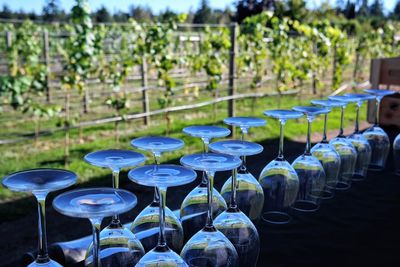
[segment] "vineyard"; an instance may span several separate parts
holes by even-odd
[[[227,101],[226,109],[227,115],[234,115],[236,100],[249,98],[252,111],[258,99],[268,96],[275,96],[277,107],[283,94],[317,94],[322,96],[344,87],[354,87],[368,79],[370,58],[398,55],[400,51],[399,38],[400,25],[389,22],[377,29],[359,29],[350,21],[344,25],[335,25],[328,21],[316,21],[311,24],[303,24],[298,21],[277,17],[267,12],[247,18],[239,25],[235,23],[224,25],[183,24],[186,15],[172,16],[167,23],[140,24],[133,20],[123,24],[92,24],[85,1],[79,1],[72,11],[71,24],[38,24],[28,21],[0,22],[0,29],[0,83],[1,123],[0,144],[9,144],[35,137],[36,143],[40,136],[62,131],[65,139],[65,156],[69,155],[70,129],[77,128],[81,137],[84,128],[109,123],[114,125],[116,142],[118,142],[120,122],[139,120],[146,126],[156,125],[162,128],[165,135],[170,132],[174,112],[185,111],[183,115],[189,114],[188,110],[211,106],[206,116],[211,124]]]

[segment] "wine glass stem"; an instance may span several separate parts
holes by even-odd
[[[162,187],[158,187],[158,190],[160,194],[160,202],[159,209],[160,217],[159,222],[160,230],[158,242],[158,246],[166,246],[165,227],[165,216],[166,196],[166,192],[167,188]]]
[[[324,114],[324,122],[323,131],[323,135],[322,142],[327,142],[327,122],[328,114]]]
[[[343,105],[341,108],[341,114],[340,125],[339,136],[343,136],[344,131],[343,130],[344,118],[344,114],[345,108]]]
[[[92,252],[93,258],[93,267],[99,267],[101,266],[99,254],[100,234],[101,220],[103,219],[99,218],[90,219],[90,220],[92,224],[93,242],[93,254]]]
[[[208,209],[206,225],[208,227],[213,227],[213,204],[213,186],[214,176],[214,172],[208,171],[206,172],[208,181],[207,186],[207,199]]]
[[[376,100],[376,105],[375,120],[375,126],[378,126],[379,124],[379,117],[380,107],[380,103],[382,98],[381,97],[377,97]]]
[[[230,208],[237,208],[236,200],[236,196],[237,180],[237,170],[236,168],[232,170],[232,179],[231,190],[232,192],[231,197]]]
[[[280,120],[280,137],[279,146],[278,157],[279,159],[283,159],[284,158],[283,154],[284,138],[284,128],[285,120]]]
[[[201,138],[203,142],[203,149],[204,153],[208,153],[209,151],[208,146],[210,142],[210,139],[208,138]]]
[[[307,138],[305,154],[310,155],[311,153],[310,154],[311,146],[311,130],[312,122],[313,118],[309,117],[307,119],[308,123],[307,132]]]
[[[112,169],[112,180],[114,190],[119,188],[119,175],[120,171],[119,168],[116,168]],[[112,219],[112,224],[120,224],[120,222],[119,215],[114,215]]]
[[[357,103],[356,107],[356,111],[355,126],[355,133],[358,133],[359,131],[359,111],[361,104],[359,103]]]
[[[160,201],[160,195],[159,191],[157,187],[154,187],[154,192],[153,203],[159,203]],[[155,152],[153,151],[154,162],[155,162],[157,168],[160,163],[160,161],[161,153],[157,152]]]
[[[46,263],[50,261],[48,254],[47,248],[46,231],[45,207],[45,203],[46,195],[36,195],[38,206],[38,229],[39,233],[38,244],[38,255],[36,261],[38,263]]]

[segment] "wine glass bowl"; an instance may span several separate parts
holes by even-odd
[[[131,225],[131,230],[141,242],[145,250],[148,251],[155,247],[157,243],[159,232],[159,212],[160,208],[159,193],[156,186],[155,189],[153,201],[140,212]],[[140,137],[132,140],[131,145],[135,148],[142,150],[151,152],[154,158],[155,163],[158,164],[162,153],[174,151],[183,148],[184,144],[182,140],[176,138],[160,136],[148,136],[146,137]],[[174,213],[167,207],[165,207],[165,214],[166,218],[165,222],[166,226],[166,237],[169,247],[174,251],[179,252],[183,246],[184,238],[183,229],[180,221]]]
[[[77,178],[76,174],[70,171],[61,169],[43,168],[39,168],[37,169],[33,169],[16,172],[9,175],[3,178],[2,183],[5,187],[13,191],[20,192],[30,192],[35,196],[38,206],[38,225],[39,239],[38,254],[35,261],[28,265],[30,267],[38,267],[42,266],[53,267],[61,267],[61,265],[55,261],[49,258],[47,250],[46,230],[45,207],[45,203],[47,195],[50,192],[66,188],[72,185],[76,182]]]
[[[339,134],[334,138],[330,140],[329,144],[333,146],[340,157],[340,170],[338,176],[338,181],[336,184],[336,190],[348,190],[351,186],[352,177],[354,173],[357,156],[357,152],[355,148],[351,142],[344,136],[343,126],[344,122],[344,113],[347,106],[349,102],[349,98],[345,96],[330,96],[328,100],[338,101],[342,103],[341,108],[341,116]]]
[[[363,136],[367,139],[371,147],[371,158],[369,166],[369,169],[375,171],[379,171],[383,170],[386,164],[387,157],[389,153],[390,147],[390,141],[388,136],[384,130],[379,126],[379,121],[380,103],[384,96],[390,95],[396,93],[392,90],[370,89],[366,89],[363,91],[374,96],[375,96],[376,105],[375,112],[375,120],[374,125],[369,128],[363,132]]]
[[[214,175],[216,171],[225,171],[235,169],[241,165],[241,160],[237,157],[225,154],[205,153],[199,153],[185,156],[181,158],[181,164],[195,170],[207,172],[207,202],[208,206],[207,215],[207,219],[204,228],[191,237],[182,249],[181,256],[189,266],[212,266],[216,267],[223,266],[237,266],[238,262],[238,255],[235,248],[228,238],[215,228],[213,224],[212,201],[213,201],[212,192]]]
[[[400,176],[400,134],[398,134],[395,139],[393,143],[393,153],[394,165],[395,175]]]
[[[203,171],[201,183],[192,190],[184,199],[181,205],[180,212],[180,218],[185,234],[185,239],[187,240],[201,229],[202,229],[206,221],[207,215],[207,180]],[[228,136],[231,133],[229,129],[218,126],[190,126],[183,129],[184,133],[190,136],[199,138],[202,140],[204,148],[204,152],[208,152],[208,145],[213,138],[220,138]],[[227,208],[226,202],[219,192],[214,188],[212,188],[213,194],[213,203],[212,201],[213,209],[213,216],[216,216],[222,212]]]
[[[374,96],[367,94],[345,94],[344,96],[348,98],[348,102],[356,104],[356,108],[355,129],[354,131],[348,138],[355,148],[357,152],[357,157],[354,172],[352,178],[353,181],[360,181],[365,179],[367,174],[368,167],[370,163],[371,157],[371,151],[372,153],[371,147],[368,141],[364,136],[359,129],[359,110],[362,105],[364,101],[374,99]]]
[[[291,219],[289,213],[289,209],[296,199],[299,187],[299,180],[296,172],[290,164],[285,159],[283,155],[283,140],[284,135],[283,131],[285,123],[289,119],[297,119],[304,115],[300,112],[289,110],[269,110],[264,111],[264,115],[276,119],[280,122],[280,128],[279,149],[277,158],[272,161],[265,166],[260,175],[258,180],[263,189],[264,195],[264,201],[262,217],[261,218],[266,222],[274,224],[287,224]]]
[[[112,240],[110,240],[110,247],[104,250],[105,262],[101,257],[99,249],[100,237],[100,226],[103,218],[126,212],[135,207],[137,203],[137,199],[135,195],[125,190],[110,188],[92,188],[88,189],[83,189],[66,192],[56,197],[53,201],[53,207],[62,214],[67,216],[81,218],[86,218],[91,221],[93,230],[93,240],[92,244],[89,248],[92,252],[87,251],[87,256],[85,260],[85,266],[92,266],[97,267],[103,264],[106,266],[128,266],[132,264],[131,260],[135,260],[135,257],[142,257],[142,250],[132,255],[130,250],[129,253],[129,257],[113,258],[109,258],[109,253],[114,253],[112,245]],[[121,249],[118,249],[117,253],[121,253]]]
[[[157,245],[151,250],[140,260],[136,266],[187,266],[179,255],[168,247],[166,240],[165,229],[165,214],[166,192],[168,187],[183,185],[191,182],[196,178],[196,174],[193,170],[177,165],[168,165],[165,164],[161,165],[151,165],[145,166],[132,170],[128,173],[128,177],[134,182],[142,185],[156,187],[160,193],[159,220],[159,227],[160,227]]]
[[[318,210],[320,203],[320,199],[323,197],[325,188],[325,173],[322,165],[318,159],[311,154],[311,128],[312,122],[316,116],[329,113],[329,109],[312,106],[294,106],[293,110],[304,113],[306,116],[308,123],[307,139],[305,152],[292,163],[292,166],[295,170],[299,179],[299,189],[297,198],[293,206],[294,209],[300,211],[309,212]]]
[[[311,148],[312,155],[318,159],[324,168],[326,180],[326,188],[322,197],[323,199],[327,199],[332,198],[334,193],[333,189],[335,189],[338,182],[338,177],[340,169],[340,156],[333,146],[328,142],[327,135],[327,123],[328,113],[324,113],[324,124],[323,135],[322,140]],[[340,107],[342,106],[342,102],[338,101],[321,99],[323,100],[312,100],[311,103],[315,105],[322,106],[329,109]]]

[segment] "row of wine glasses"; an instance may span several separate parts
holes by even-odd
[[[333,198],[335,190],[345,190],[351,187],[352,181],[362,181],[366,177],[368,169],[375,170],[382,170],[385,165],[390,146],[389,138],[382,128],[380,128],[377,113],[374,125],[362,133],[359,128],[359,111],[361,106],[365,101],[375,99],[377,111],[382,97],[393,93],[393,91],[368,89],[365,94],[357,94],[351,93],[339,96],[332,96],[325,100],[312,100],[311,103],[316,106],[297,106],[290,110],[266,110],[263,115],[279,120],[280,126],[280,137],[278,157],[266,165],[260,175],[259,181],[263,189],[265,197],[262,216],[263,221],[275,224],[285,224],[289,222],[293,211],[310,212],[318,210],[321,200]],[[301,118],[304,113],[308,122],[307,140],[305,152],[291,164],[284,159],[283,152],[283,128],[287,120]],[[327,140],[327,124],[328,114],[332,109],[341,107],[341,114],[339,134],[331,140]],[[346,137],[343,130],[344,113],[347,106],[352,103],[356,104],[355,129],[353,133]],[[322,141],[311,148],[311,127],[313,119],[319,115],[324,115],[324,128]],[[396,154],[396,141],[393,147]]]
[[[279,150],[277,158],[266,165],[257,180],[247,169],[245,158],[262,152],[263,146],[244,140],[251,127],[261,127],[267,122],[261,118],[245,117],[231,117],[224,120],[225,124],[241,129],[241,140],[227,140],[211,143],[212,139],[225,137],[232,133],[228,128],[217,126],[191,126],[183,129],[184,134],[202,139],[203,153],[182,156],[180,165],[159,164],[162,153],[181,149],[184,145],[182,140],[169,137],[142,137],[132,140],[131,145],[136,149],[151,152],[155,164],[137,167],[145,161],[144,155],[133,151],[112,149],[93,152],[84,157],[85,161],[95,166],[110,169],[112,173],[112,188],[97,188],[76,190],[64,193],[54,199],[53,204],[56,210],[65,215],[80,218],[87,218],[92,222],[93,241],[88,250],[85,262],[87,266],[168,266],[256,266],[260,244],[258,232],[254,224],[260,220],[275,224],[289,223],[292,211],[309,212],[318,210],[322,200],[333,198],[336,190],[345,190],[351,187],[352,182],[365,179],[368,169],[383,170],[390,147],[388,135],[379,127],[378,114],[373,126],[362,133],[359,128],[359,109],[365,101],[375,99],[377,111],[382,98],[394,91],[368,89],[366,94],[347,94],[340,96],[333,96],[328,99],[310,101],[315,106],[297,106],[290,110],[266,110],[263,115],[279,120],[280,126]],[[49,258],[47,253],[44,204],[46,196],[50,192],[68,187],[76,182],[77,174],[61,169],[35,169],[11,174],[3,179],[3,185],[15,191],[32,192],[37,197],[39,216],[39,246],[37,260],[29,266],[61,266]],[[122,225],[118,215],[135,207],[137,203],[136,195],[119,188],[119,173],[121,169],[134,167],[127,175],[131,181],[144,186],[154,187],[153,201],[139,213],[129,228]],[[308,125],[305,151],[291,164],[283,157],[284,126],[288,120],[298,119],[305,115]],[[201,171],[201,183],[188,194],[182,203],[178,215],[166,206],[167,187],[184,185],[194,181],[197,175],[195,171]],[[333,108],[341,108],[340,128],[338,136],[329,141],[327,137],[328,115]],[[354,133],[347,137],[343,133],[344,110],[352,102],[356,108]],[[322,141],[311,147],[312,121],[319,115],[324,115],[324,127]],[[213,186],[216,172],[231,171],[232,175],[226,181],[219,193]],[[393,144],[395,159],[400,160],[400,134]],[[101,231],[100,226],[103,218],[112,216],[111,223]],[[400,165],[395,173],[400,176]]]

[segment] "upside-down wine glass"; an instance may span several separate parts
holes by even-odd
[[[99,253],[100,233],[101,222],[103,218],[126,212],[132,209],[137,203],[137,199],[135,195],[125,190],[110,188],[90,188],[71,191],[61,194],[53,200],[53,207],[59,212],[64,215],[72,217],[85,218],[89,219],[92,225],[93,243],[91,256],[85,260],[85,266],[101,267],[102,263]],[[127,267],[132,265],[126,264]]]
[[[260,217],[264,201],[264,197],[262,188],[255,177],[247,170],[246,163],[246,156],[242,154],[242,165],[238,168],[236,176],[237,178],[236,191],[236,196],[238,208],[253,221],[257,221]],[[250,127],[259,127],[263,126],[267,123],[264,119],[252,117],[230,117],[224,119],[224,123],[233,126],[239,127],[241,130],[241,140],[244,141],[245,135],[248,134]],[[230,177],[224,184],[221,190],[221,193],[227,203],[231,199],[232,191],[232,177]]]
[[[394,159],[393,157],[394,163],[394,165],[395,175],[400,176],[400,132],[396,137],[393,143],[393,153]]]
[[[161,216],[159,216],[159,235],[157,245],[145,255],[141,258],[136,267],[152,267],[154,266],[183,267],[187,265],[180,256],[168,247],[165,234],[165,216],[166,192],[168,187],[183,185],[192,182],[196,177],[196,173],[192,170],[181,166],[164,164],[162,165],[148,165],[132,170],[128,173],[128,177],[134,182],[146,186],[157,187],[160,195],[160,203],[159,207]]]
[[[208,206],[207,201],[207,179],[204,171],[202,174],[202,182],[196,187],[186,196],[181,205],[180,212],[180,217],[184,231],[186,241],[201,229],[202,229],[206,222]],[[229,129],[217,126],[190,126],[184,128],[183,132],[191,136],[201,138],[204,147],[203,152],[208,153],[208,145],[213,138],[220,138],[228,136],[231,133]],[[227,207],[225,200],[217,190],[212,186],[213,194],[213,216],[215,217],[225,210]]]
[[[117,214],[113,216],[110,224],[100,232],[99,256],[103,266],[129,266],[138,262],[141,257],[145,254],[143,246],[133,233],[126,227],[124,227],[120,220],[119,216]],[[120,170],[124,168],[133,167],[143,163],[146,158],[141,154],[130,150],[112,149],[107,150],[101,150],[90,153],[85,156],[84,160],[90,164],[99,167],[111,169],[112,175],[112,188],[119,189],[119,178]],[[92,258],[93,249],[88,249],[86,258]]]
[[[342,102],[341,110],[341,114],[339,134],[329,142],[333,146],[340,156],[340,169],[338,177],[338,181],[336,185],[336,190],[346,190],[350,188],[356,162],[357,158],[357,152],[355,148],[349,140],[345,137],[343,128],[344,122],[344,113],[348,103],[348,98],[344,96],[330,96],[328,100],[333,100]]]
[[[387,157],[389,153],[390,147],[390,141],[388,136],[386,132],[379,126],[380,106],[381,101],[384,96],[390,95],[396,93],[391,90],[367,89],[363,91],[375,96],[376,107],[375,110],[375,118],[374,125],[363,132],[363,136],[367,139],[371,147],[371,160],[369,166],[369,170],[378,171],[383,170],[386,164]]]
[[[302,155],[295,159],[295,161],[291,164],[297,173],[299,180],[299,189],[297,198],[292,207],[297,211],[310,212],[318,210],[321,198],[324,196],[325,183],[326,183],[325,173],[322,165],[318,159],[311,154],[311,135],[312,123],[316,116],[323,114],[327,114],[329,109],[312,106],[294,106],[293,110],[301,112],[306,116],[308,124],[307,131],[307,139],[305,151]]]
[[[41,169],[34,169],[17,172],[9,175],[3,178],[2,183],[4,186],[12,191],[21,192],[28,192],[33,194],[37,200],[38,208],[38,254],[35,261],[28,265],[28,267],[38,267],[42,266],[51,267],[61,267],[62,265],[50,259],[48,253],[47,247],[46,230],[45,207],[45,203],[48,193],[54,191],[66,188],[72,185],[76,182],[77,178],[76,174],[67,170],[57,169],[43,168]]]
[[[231,179],[231,197],[229,202],[228,209],[217,216],[214,222],[215,227],[225,235],[233,244],[239,256],[239,266],[256,266],[260,247],[260,242],[258,233],[256,228],[252,222],[240,209],[237,200],[237,190],[238,184],[236,179],[238,170],[233,168]],[[213,143],[210,144],[211,151],[219,153],[225,153],[234,156],[242,157],[249,156],[261,153],[263,149],[261,145],[254,143],[245,141],[233,140],[226,140]]]
[[[289,110],[269,110],[264,111],[264,115],[279,120],[280,126],[279,151],[277,157],[265,166],[260,175],[259,181],[264,191],[264,203],[262,216],[261,218],[266,222],[274,224],[285,224],[290,222],[291,218],[289,214],[289,209],[296,199],[299,187],[299,179],[296,172],[290,164],[285,159],[283,154],[284,132],[284,126],[287,120],[300,118],[304,115],[300,112]]]
[[[327,138],[327,125],[328,113],[324,113],[324,124],[323,135],[322,140],[311,148],[311,152],[313,156],[317,158],[321,163],[324,169],[326,178],[326,184],[324,192],[323,199],[328,199],[334,196],[334,189],[336,189],[339,180],[338,177],[340,169],[340,155],[335,149],[329,142]],[[333,108],[342,106],[342,102],[338,101],[330,100],[312,100],[311,102],[312,104],[322,106],[331,110]]]
[[[139,239],[147,252],[154,248],[157,245],[159,233],[160,197],[157,187],[154,187],[154,197],[152,203],[142,210],[131,225],[131,230]],[[180,149],[184,146],[184,142],[179,139],[169,137],[157,136],[135,138],[131,143],[132,146],[138,149],[151,152],[154,159],[154,164],[159,165],[160,158],[162,153],[174,151]],[[176,252],[179,253],[183,245],[184,239],[184,232],[181,223],[175,214],[167,207],[165,207],[165,233],[167,242],[169,247]]]
[[[374,99],[374,96],[367,94],[345,94],[345,96],[349,98],[349,102],[355,103],[356,107],[355,130],[348,138],[353,145],[357,151],[357,158],[354,173],[352,177],[352,181],[361,181],[365,179],[367,174],[368,167],[370,163],[371,157],[371,147],[368,141],[364,136],[359,129],[359,110],[362,105],[364,101]]]
[[[225,154],[205,153],[186,155],[181,158],[181,164],[192,169],[206,172],[207,182],[207,202],[208,206],[207,213],[207,217],[205,225],[202,229],[193,236],[190,239],[185,245],[182,250],[181,255],[189,266],[198,266],[229,267],[238,266],[238,255],[235,248],[226,236],[216,229],[213,223],[213,184],[215,172],[232,170],[240,166],[241,162],[240,158]]]

